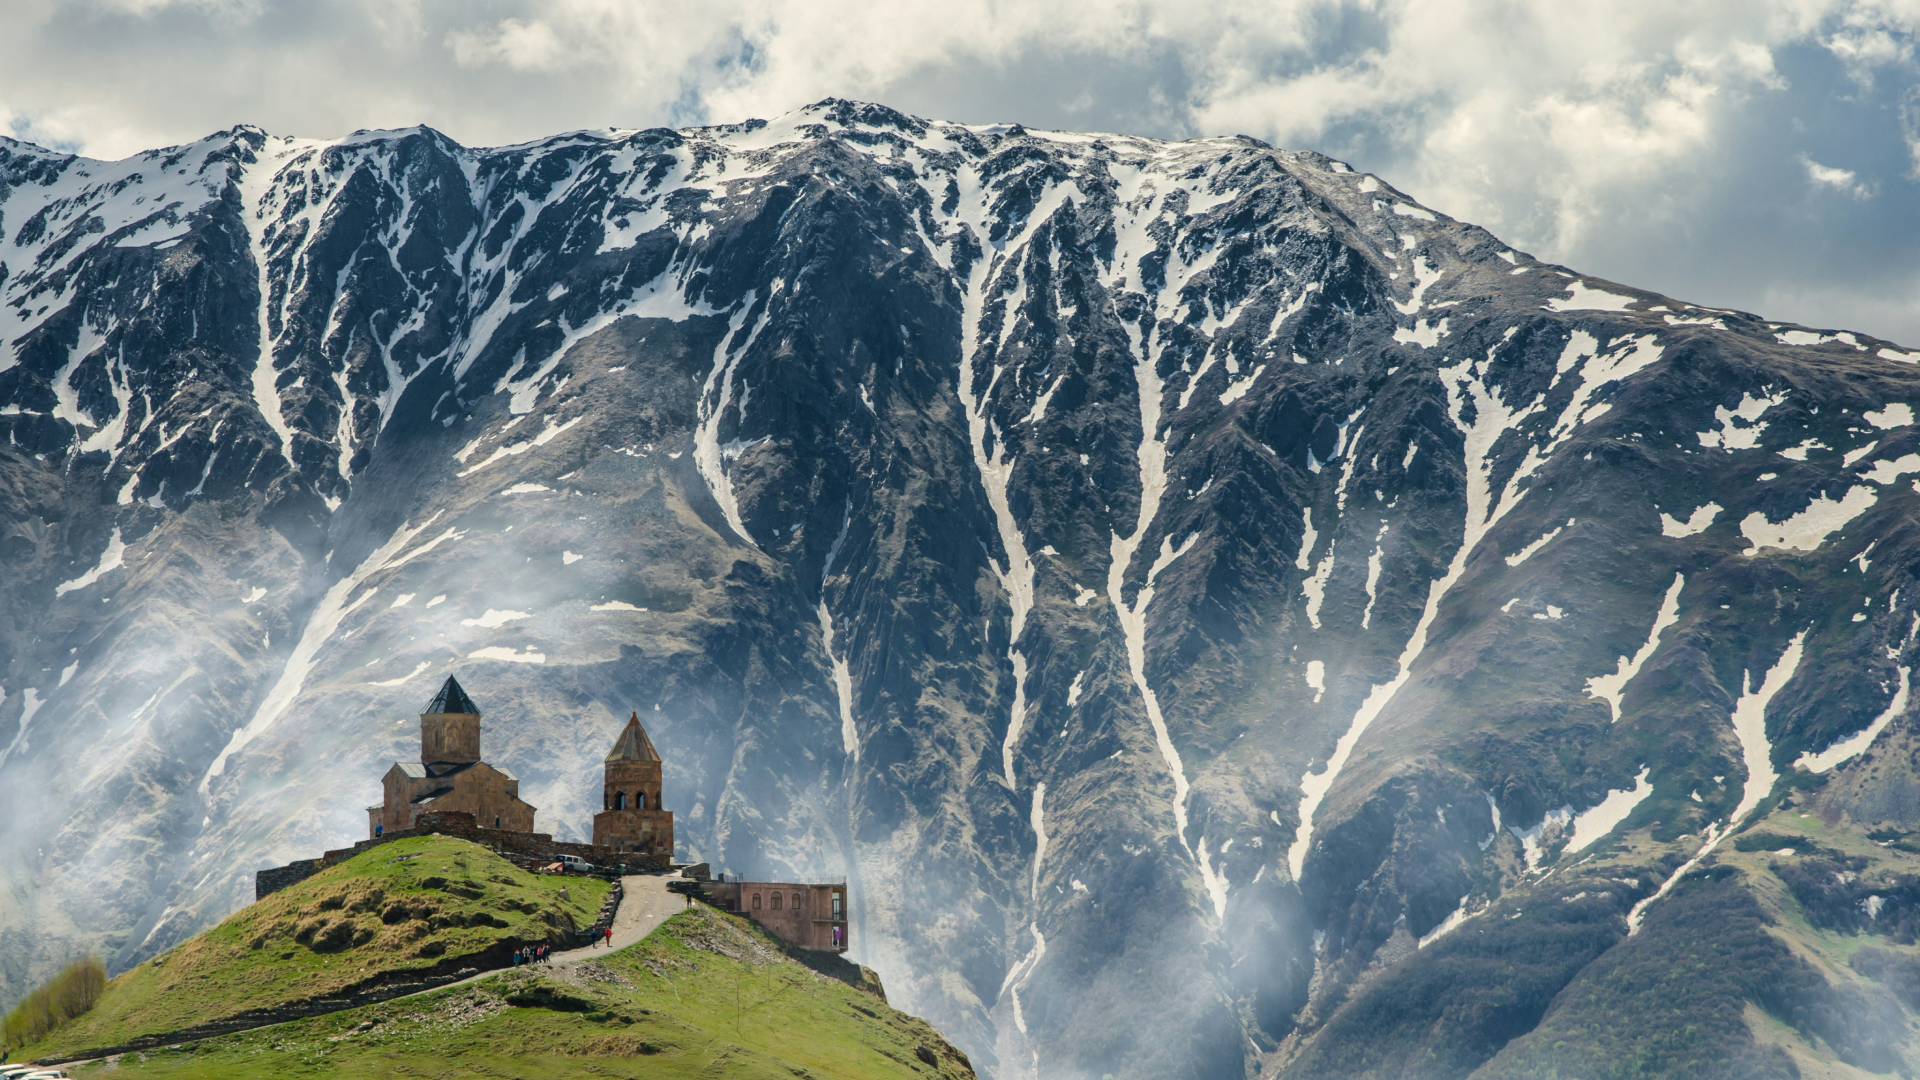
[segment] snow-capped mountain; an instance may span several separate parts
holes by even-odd
[[[661,749],[685,858],[760,877],[850,880],[857,954],[994,1076],[1536,1076],[1621,1050],[1652,1008],[1630,993],[1718,934],[1773,965],[1764,984],[1700,982],[1685,1049],[1633,1049],[1652,1075],[1761,1075],[1806,1060],[1912,1064],[1896,981],[1848,964],[1804,889],[1839,888],[1855,932],[1889,932],[1905,910],[1903,828],[1920,824],[1920,781],[1872,761],[1906,737],[1915,651],[1920,360],[1889,342],[1697,307],[1545,264],[1329,158],[1234,137],[1178,142],[927,122],[877,106],[830,100],[767,123],[569,134],[521,146],[469,150],[426,128],[307,141],[244,128],[111,164],[0,140],[0,816],[0,1000],[12,1000],[77,950],[99,949],[116,969],[166,949],[251,898],[253,871],[359,838],[385,763],[405,756],[418,709],[453,669],[487,714],[485,756],[520,775],[543,832],[584,836],[606,747],[634,708]],[[1795,865],[1838,858],[1840,886]]]

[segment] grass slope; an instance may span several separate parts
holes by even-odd
[[[93,1010],[12,1056],[27,1060],[122,1044],[140,1036],[173,1032],[245,1012],[327,997],[370,979],[423,972],[463,957],[521,942],[547,941],[565,928],[590,926],[610,886],[596,879],[547,877],[524,872],[480,845],[454,838],[430,836],[404,839],[376,847],[248,907],[190,941],[113,979]]]
[[[106,1071],[151,1078],[294,1077],[646,1077],[652,1080],[719,1076],[749,1080],[882,1080],[912,1077],[972,1078],[968,1060],[926,1022],[891,1009],[881,998],[803,966],[786,955],[779,943],[749,921],[699,905],[676,915],[644,941],[601,959],[550,968],[520,969],[444,990],[75,1069],[76,1078]]]

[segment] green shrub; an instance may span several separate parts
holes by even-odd
[[[61,1025],[87,1012],[99,999],[108,981],[104,966],[97,957],[89,957],[70,964],[45,985],[31,993],[0,1021],[0,1046],[9,1050],[36,1042]]]

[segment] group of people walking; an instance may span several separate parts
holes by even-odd
[[[528,964],[550,964],[554,949],[549,945],[531,945],[515,951],[512,955],[512,966],[517,967]],[[592,938],[588,944],[592,947],[611,947],[612,929],[610,925],[591,930]]]

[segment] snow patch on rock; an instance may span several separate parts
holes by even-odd
[[[1593,310],[1606,311],[1624,311],[1639,299],[1589,287],[1584,281],[1575,280],[1569,284],[1569,297],[1562,299],[1551,299],[1542,309],[1558,312]]]
[[[1703,835],[1702,843],[1692,856],[1670,875],[1654,893],[1635,904],[1628,915],[1629,935],[1637,934],[1648,908],[1667,894],[1680,879],[1700,864],[1728,834],[1738,828],[1765,797],[1778,778],[1771,762],[1771,745],[1765,734],[1765,711],[1773,696],[1791,680],[1800,661],[1807,632],[1803,630],[1792,639],[1779,660],[1768,672],[1758,690],[1751,687],[1751,672],[1743,672],[1743,692],[1731,716],[1748,774],[1740,803],[1724,824],[1709,824]]]
[[[1759,395],[1745,393],[1739,403],[1732,409],[1718,405],[1715,410],[1715,428],[1695,433],[1701,447],[1722,449],[1728,452],[1756,448],[1767,426],[1762,417],[1771,408],[1784,402],[1787,395],[1785,390],[1776,393],[1765,391]]]
[[[1611,674],[1593,677],[1587,681],[1586,690],[1589,695],[1607,701],[1610,708],[1613,722],[1618,722],[1625,689],[1658,648],[1663,632],[1677,622],[1679,614],[1678,600],[1684,585],[1684,574],[1676,573],[1675,579],[1667,591],[1646,640],[1632,658],[1623,656],[1618,658],[1616,671]]]
[[[1575,524],[1575,519],[1569,518],[1565,525],[1556,527],[1525,546],[1516,554],[1505,557],[1505,563],[1510,568],[1519,566],[1558,536],[1566,528]]]
[[[1800,551],[1816,551],[1827,538],[1876,504],[1879,496],[1870,486],[1851,487],[1838,501],[1823,495],[1812,500],[1807,508],[1778,523],[1770,522],[1765,512],[1755,510],[1741,522],[1741,531],[1751,545],[1743,554],[1753,557],[1766,547]]]
[[[1796,760],[1795,765],[1816,774],[1823,773],[1866,751],[1890,723],[1905,712],[1909,701],[1911,666],[1898,667],[1898,687],[1888,707],[1863,730],[1845,739],[1838,741],[1819,753],[1805,752]]]
[[[524,653],[507,646],[489,646],[467,653],[468,659],[493,660],[520,663],[545,664],[546,658],[544,654],[529,647]]]
[[[1652,793],[1653,789],[1648,780],[1649,768],[1643,765],[1635,780],[1635,786],[1629,790],[1610,790],[1599,804],[1575,816],[1572,822],[1572,832],[1564,851],[1565,855],[1578,853],[1613,831],[1642,802]]]
[[[1458,906],[1439,924],[1417,941],[1417,948],[1423,949],[1455,929],[1469,919],[1468,905],[1471,894],[1461,896]]]
[[[1709,527],[1724,508],[1714,502],[1708,502],[1692,511],[1684,521],[1663,512],[1660,516],[1662,527],[1662,535],[1671,538],[1683,538],[1699,534]]]
[[[122,566],[126,547],[121,537],[121,530],[116,526],[111,533],[106,546],[94,567],[74,579],[62,583],[55,588],[55,597],[63,596],[67,593],[86,588],[96,583],[104,575]]]
[[[511,622],[531,618],[531,613],[516,610],[488,609],[479,617],[460,620],[462,626],[496,629]]]

